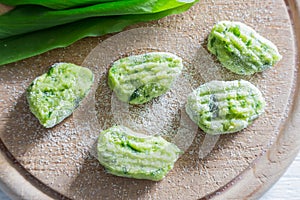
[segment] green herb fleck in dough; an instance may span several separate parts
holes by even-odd
[[[50,68],[48,72],[36,78],[28,88],[27,91],[27,99],[31,111],[38,119],[43,126],[47,128],[51,128],[62,121],[71,114],[79,104],[82,99],[86,96],[93,82],[94,77],[92,71],[87,68],[68,63],[57,63]]]
[[[279,53],[276,46],[270,41],[260,35],[254,30],[250,27],[244,24],[239,22],[221,21],[214,26],[209,36],[208,41],[208,50],[217,57],[223,66],[235,73],[243,75],[249,75],[253,74],[257,72],[261,72],[275,65],[282,57]]]
[[[122,126],[115,126],[101,132],[98,139],[97,148],[99,162],[104,166],[109,173],[119,176],[140,179],[146,179],[156,181],[162,180],[171,169],[178,158],[181,151],[178,147],[159,136],[148,136],[134,132],[130,129]]]
[[[172,84],[176,77],[180,74],[183,67],[182,59],[175,55],[170,53],[160,52],[153,52],[144,54],[132,56],[120,59],[113,63],[113,64],[109,71],[108,80],[109,87],[114,91],[116,95],[121,101],[130,103],[131,104],[142,104],[147,102],[154,98],[159,96],[167,92],[170,88]]]
[[[245,128],[250,124],[264,112],[265,105],[265,101],[259,89],[249,82],[242,80],[237,80],[233,81],[213,81],[203,84],[189,95],[186,106],[186,111],[192,120],[206,133],[214,135],[217,134],[232,133],[237,132]]]

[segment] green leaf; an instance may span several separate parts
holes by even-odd
[[[96,17],[122,15],[151,14],[171,9],[188,4],[186,2],[174,0],[149,0],[145,1],[137,0],[124,0],[122,1],[117,1],[97,4],[89,6],[77,8],[61,10],[55,10],[39,6],[20,6],[0,16],[0,39],[16,35],[30,32],[44,29],[56,26],[73,22],[92,17]]]
[[[1,3],[12,6],[27,5],[38,5],[54,9],[63,9],[75,7],[84,6],[89,5],[102,3],[116,1],[123,1],[121,0],[70,0],[66,1],[58,0],[46,0],[48,1],[42,0],[0,0],[0,4]]]
[[[65,47],[84,37],[93,36],[98,36],[121,31],[127,26],[141,22],[146,22],[159,19],[172,14],[177,14],[185,11],[190,8],[193,4],[186,4],[177,8],[154,14],[134,15],[104,17],[90,18],[59,26],[29,33],[10,37],[4,39],[0,39],[0,65],[6,64],[37,55],[56,48]]]

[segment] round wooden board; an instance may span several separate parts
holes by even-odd
[[[0,135],[1,139],[0,144],[0,186],[14,199],[199,199],[203,198],[220,199],[257,199],[281,176],[297,154],[300,146],[300,127],[299,60],[300,18],[299,11],[300,1],[287,0],[247,1],[213,1],[203,0],[187,12],[180,15],[170,16],[155,22],[131,26],[125,31],[116,35],[83,39],[66,48],[58,49],[28,59],[0,67]],[[212,67],[217,74],[216,79],[244,78],[252,82],[260,88],[265,96],[267,103],[266,113],[257,120],[248,128],[236,134],[222,135],[215,140],[207,137],[199,130],[191,146],[176,163],[174,169],[161,182],[155,182],[117,177],[105,173],[104,169],[91,154],[91,146],[85,142],[88,136],[75,126],[78,115],[73,115],[57,126],[51,129],[44,129],[29,111],[25,96],[25,89],[35,77],[46,72],[49,66],[57,62],[71,62],[77,64],[92,64],[91,60],[99,50],[95,48],[112,46],[107,50],[113,58],[135,51],[134,45],[126,50],[126,39],[129,43],[135,39],[132,43],[141,41],[145,51],[147,47],[158,50],[168,49],[182,55],[192,52],[189,56],[196,59],[186,63],[201,67],[201,83],[213,79],[211,68],[204,68],[214,63]],[[206,39],[212,26],[220,20],[241,21],[251,26],[278,46],[283,58],[273,69],[250,77],[234,76],[223,68],[215,61],[207,62],[203,61],[202,52],[205,58],[210,59],[205,52],[199,51],[205,48]],[[205,145],[203,142],[217,142],[204,158],[199,158],[199,149]],[[156,29],[165,35],[165,40],[150,31],[144,36],[141,31]],[[171,39],[177,41],[179,45],[172,50],[168,43]],[[104,73],[109,66],[105,63],[104,70],[98,73]],[[182,44],[188,40],[194,45]],[[105,112],[98,110],[99,113],[105,116]],[[85,109],[85,102],[80,109]],[[143,39],[151,39],[143,43]],[[125,42],[120,41],[123,37]]]

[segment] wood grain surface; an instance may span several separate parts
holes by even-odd
[[[58,49],[18,62],[0,67],[0,149],[0,173],[1,187],[12,195],[12,199],[198,199],[202,198],[221,199],[255,199],[261,196],[282,174],[295,157],[300,148],[300,138],[298,131],[300,127],[299,82],[299,41],[300,35],[299,1],[268,0],[264,1],[239,1],[203,0],[187,12],[180,15],[171,16],[155,22],[133,26],[119,34],[102,37],[83,39],[66,48]],[[109,62],[125,54],[150,50],[167,50],[180,55],[186,55],[186,67],[201,69],[200,73],[195,75],[196,85],[215,79],[229,80],[242,78],[250,81],[260,88],[267,101],[266,113],[248,128],[236,134],[223,135],[217,138],[209,138],[199,130],[191,146],[176,163],[174,168],[162,182],[155,182],[122,178],[109,175],[93,156],[92,140],[97,137],[97,132],[86,130],[83,123],[78,125],[78,116],[81,122],[93,122],[92,115],[85,113],[81,117],[76,113],[52,129],[44,129],[30,112],[26,101],[25,90],[34,78],[46,72],[50,65],[57,62],[70,62],[80,65],[84,63],[96,73],[105,74],[109,66]],[[227,71],[212,57],[205,50],[207,36],[212,26],[220,20],[231,20],[244,22],[275,43],[283,57],[279,64],[265,72],[248,77],[236,76]],[[95,107],[99,123],[106,127],[102,120],[111,118],[109,106],[102,109]],[[209,141],[213,142],[213,147],[204,158],[199,158],[199,150]],[[97,82],[99,89],[106,82],[104,77]],[[86,108],[88,100],[79,107],[80,112]],[[106,57],[108,61],[98,62],[101,57]],[[95,94],[97,101],[105,102],[105,99],[101,99]],[[100,66],[101,71],[94,71]]]

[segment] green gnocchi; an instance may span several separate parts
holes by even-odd
[[[159,96],[167,92],[170,88],[175,78],[180,74],[183,67],[182,60],[181,58],[173,54],[164,52],[153,52],[149,53],[122,58],[122,59],[115,61],[109,71],[108,78],[108,84],[110,88],[114,91],[116,95],[121,101],[130,103],[131,104],[142,104],[147,102],[154,98]]]
[[[233,81],[213,81],[203,84],[191,93],[188,97],[186,107],[186,111],[190,118],[206,133],[214,135],[237,132],[245,128],[263,113],[266,103],[259,89],[249,82],[244,80],[235,80]]]
[[[270,41],[260,35],[254,30],[250,27],[240,22],[222,21],[216,24],[213,28],[208,38],[208,50],[213,54],[214,54],[224,67],[237,74],[244,75],[249,75],[253,74],[257,72],[261,72],[274,66],[282,57],[279,53],[277,47]]]

